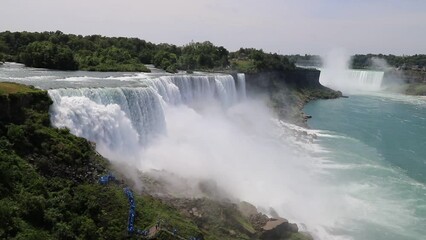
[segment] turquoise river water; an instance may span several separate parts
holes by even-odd
[[[373,240],[390,239],[426,239],[426,107],[426,99],[421,97],[414,97],[391,94],[371,94],[367,95],[352,95],[347,98],[342,98],[334,100],[322,100],[309,103],[304,109],[305,113],[313,116],[308,123],[311,128],[318,130],[318,143],[324,150],[320,154],[325,175],[329,176],[330,184],[344,189],[351,209],[356,211],[348,211],[348,218],[342,218],[341,226],[345,226],[344,230],[337,228],[333,231],[335,236],[349,236],[353,239],[369,239]],[[348,209],[336,209],[344,213]]]

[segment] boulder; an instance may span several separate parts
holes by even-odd
[[[296,224],[293,224],[289,223],[287,219],[281,218],[270,218],[262,228],[262,232],[260,236],[260,239],[267,240],[272,240],[283,239],[289,236],[293,233],[297,233],[298,232],[298,228]]]
[[[238,209],[244,217],[249,218],[250,218],[250,216],[258,214],[257,208],[253,205],[247,202],[243,201],[238,204]]]

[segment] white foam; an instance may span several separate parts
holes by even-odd
[[[337,138],[350,144],[361,144],[354,139],[339,136],[332,132],[305,129],[276,119],[264,102],[254,99],[241,100],[235,79],[227,75],[168,75],[142,79],[149,87],[137,88],[58,89],[48,91],[55,103],[52,118],[55,125],[69,127],[74,133],[100,143],[100,152],[110,157],[113,162],[127,162],[134,168],[145,170],[164,170],[189,179],[212,179],[227,192],[236,197],[267,209],[271,206],[281,215],[299,224],[301,228],[311,231],[316,239],[365,239],[353,237],[372,226],[379,226],[392,233],[410,227],[416,220],[410,212],[412,202],[402,200],[401,193],[396,197],[392,196],[392,186],[405,183],[396,181],[403,176],[394,174],[399,172],[380,165],[380,153],[366,150],[369,156],[358,156],[338,152],[334,149],[324,149],[313,136],[321,138]],[[389,175],[398,177],[387,182],[377,182],[377,178]],[[336,153],[349,158],[341,161],[332,158]]]

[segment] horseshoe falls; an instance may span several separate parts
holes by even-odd
[[[383,71],[362,70],[346,69],[326,69],[321,69],[320,82],[323,85],[331,88],[340,90],[345,93],[351,93],[365,91],[373,92],[374,91],[379,91],[383,88],[382,84],[384,75]]]

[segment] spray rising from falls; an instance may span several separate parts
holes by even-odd
[[[48,90],[54,102],[51,111],[52,123],[58,127],[68,127],[72,133],[86,138],[97,143],[97,151],[119,165],[125,163],[135,169],[147,172],[154,169],[163,170],[194,182],[205,180],[214,180],[220,188],[232,198],[248,201],[267,210],[271,207],[281,215],[299,223],[304,223],[311,232],[319,239],[348,239],[341,236],[334,238],[332,232],[343,224],[348,216],[355,216],[363,206],[363,202],[357,202],[345,197],[346,186],[340,187],[330,186],[324,176],[320,162],[309,155],[315,150],[315,144],[296,145],[282,123],[274,118],[273,114],[263,101],[251,99],[245,96],[245,75],[239,74],[236,79],[229,75],[171,75],[142,80],[148,87],[90,88]]]
[[[350,93],[379,91],[382,89],[384,73],[383,71],[379,71],[359,70],[349,69],[350,63],[350,56],[342,49],[335,49],[325,56],[323,60],[324,64],[323,68],[321,68],[320,81],[321,84],[330,88],[341,91],[345,93]]]

